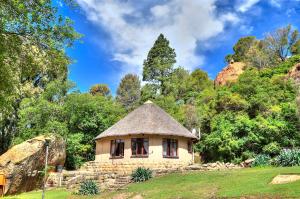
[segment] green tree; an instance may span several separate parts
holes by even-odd
[[[171,95],[177,100],[184,100],[188,92],[189,86],[189,81],[190,75],[188,71],[183,68],[180,67],[175,69],[174,70],[170,75],[168,79],[164,82],[164,94],[167,95]]]
[[[248,68],[239,78],[237,82],[229,87],[222,87],[215,90],[205,89],[199,96],[197,103],[197,109],[202,135],[201,141],[197,144],[196,149],[201,152],[203,159],[207,161],[215,161],[217,160],[239,162],[260,153],[266,153],[272,156],[276,155],[281,148],[292,147],[300,147],[300,141],[299,131],[300,127],[299,120],[297,117],[297,106],[295,100],[297,93],[292,83],[286,79],[286,73],[299,61],[297,56],[294,56],[280,64],[271,68],[264,68],[260,70],[253,68]]]
[[[276,56],[276,57],[282,61],[285,61],[288,56],[292,53],[297,53],[297,49],[299,48],[299,34],[298,30],[292,30],[291,24],[287,26],[282,28],[280,28],[273,32],[267,34],[266,38],[264,40],[269,50],[273,52]]]
[[[117,90],[117,93],[116,100],[122,104],[127,110],[131,110],[139,104],[141,97],[141,84],[138,76],[133,74],[126,74],[122,79]]]
[[[254,36],[246,36],[248,37],[243,37],[239,39],[237,43],[233,46],[234,54],[232,55],[227,55],[226,58],[225,58],[228,63],[233,59],[233,60],[238,62],[243,61],[245,60],[245,56],[249,49],[253,44],[255,41],[256,40]]]
[[[89,92],[91,93],[89,94],[96,95],[105,96],[109,96],[110,94],[110,90],[107,84],[98,84],[94,85],[91,87]]]
[[[147,100],[156,99],[159,95],[159,86],[156,84],[147,83],[142,87],[141,92],[141,100],[142,102],[146,102]]]
[[[39,135],[44,134],[54,134],[59,135],[66,138],[68,133],[68,129],[65,112],[64,113],[63,105],[66,97],[65,93],[73,86],[71,83],[58,81],[53,81],[46,86],[45,90],[40,97],[34,98],[25,98],[20,102],[20,108],[18,112],[18,133],[14,137],[13,144],[17,144],[21,142]]]
[[[275,58],[274,60],[275,54],[271,54],[275,52],[268,50],[268,49],[265,42],[263,41],[255,41],[253,45],[250,47],[248,51],[245,55],[245,63],[246,61],[249,66],[255,67],[259,69],[267,68],[268,67],[273,66],[279,63],[279,60]]]
[[[300,39],[298,39],[291,47],[291,51],[292,55],[299,55],[300,53]]]
[[[19,105],[23,98],[33,97],[42,93],[48,83],[57,79],[65,80],[67,77],[67,67],[71,60],[65,55],[65,49],[73,44],[74,41],[81,36],[75,31],[71,20],[57,13],[57,9],[50,0],[22,1],[13,1],[5,0],[0,2],[0,97],[0,154],[6,151],[12,138],[16,132],[17,116]]]
[[[150,50],[147,56],[147,60],[144,60],[143,69],[143,81],[149,81],[153,83],[159,84],[161,87],[160,91],[164,94],[164,86],[163,88],[164,83],[169,77],[173,70],[173,66],[176,62],[176,57],[175,50],[169,46],[169,41],[165,38],[163,34],[160,34],[153,46]]]
[[[73,156],[72,149],[66,148],[70,153],[67,154],[71,162],[66,163],[69,168],[77,168],[85,161],[94,160],[95,150],[95,143],[94,138],[99,134],[111,126],[120,119],[124,116],[125,112],[124,108],[113,100],[113,98],[108,98],[104,96],[98,95],[94,96],[88,93],[72,93],[67,96],[63,108],[66,116],[66,120],[68,123],[68,130],[70,135],[73,135],[74,140],[69,142],[74,143],[80,143],[81,147],[80,152],[79,151],[76,153],[76,157],[71,157]],[[69,141],[69,136],[67,139],[67,144]],[[68,147],[75,147],[73,146],[67,146]]]

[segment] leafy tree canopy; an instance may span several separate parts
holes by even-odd
[[[138,76],[133,74],[126,74],[122,79],[117,90],[117,93],[116,100],[122,104],[127,110],[131,110],[137,106],[139,104],[141,96],[141,84]]]

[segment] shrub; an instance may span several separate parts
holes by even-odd
[[[280,166],[295,166],[300,165],[300,150],[298,149],[285,149],[280,152],[280,153],[275,159],[274,161],[275,165]]]
[[[262,154],[260,154],[256,156],[255,159],[251,165],[251,167],[265,166],[270,165],[270,163],[271,157],[268,155]]]
[[[90,180],[86,180],[88,181],[85,181],[80,184],[80,188],[78,192],[79,195],[97,195],[99,193],[99,189],[97,185],[94,181]]]
[[[149,168],[145,169],[147,168],[138,167],[134,172],[133,170],[132,176],[132,180],[135,182],[142,182],[150,179],[151,177],[152,179],[152,172]]]
[[[272,156],[278,155],[280,152],[281,148],[277,142],[271,142],[271,143],[263,147],[263,151],[264,153],[269,155]]]

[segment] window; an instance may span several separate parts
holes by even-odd
[[[190,153],[194,152],[193,151],[193,147],[192,142],[190,139],[187,144],[189,154]]]
[[[124,157],[124,140],[118,139],[114,140],[111,140],[111,146],[110,150],[111,158],[120,158]]]
[[[163,157],[168,158],[178,158],[178,141],[175,139],[163,139]]]
[[[149,143],[148,139],[140,138],[134,138],[131,140],[131,144],[132,156],[135,157],[148,157],[148,153]]]

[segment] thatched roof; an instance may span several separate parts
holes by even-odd
[[[196,139],[198,138],[174,119],[167,113],[159,107],[150,101],[147,102],[130,113],[125,117],[96,137],[95,139],[98,139],[106,137],[117,136],[133,135],[142,134],[170,135],[179,136]]]

